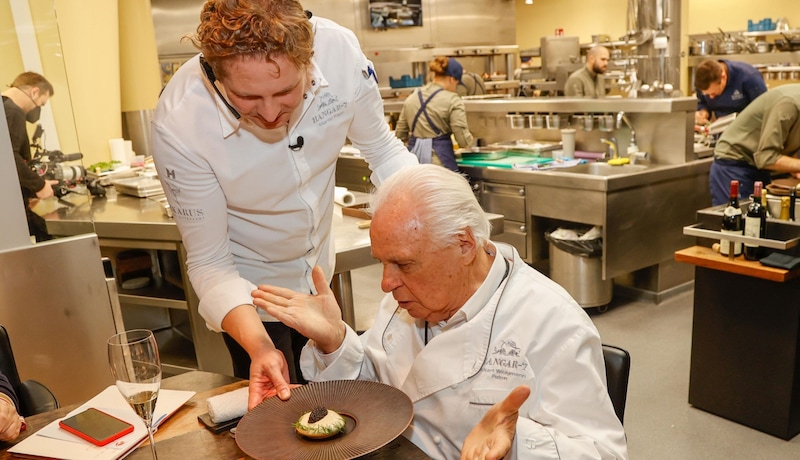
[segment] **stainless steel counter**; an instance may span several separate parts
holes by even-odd
[[[95,198],[71,194],[65,197],[69,205],[54,206],[55,198],[41,207],[59,208],[44,214],[50,234],[61,236],[94,233],[98,235],[101,247],[167,250],[177,251],[182,279],[188,280],[185,266],[186,254],[176,223],[162,212],[162,207],[156,200],[118,194],[109,187],[107,198]],[[198,311],[199,300],[189,284],[185,283],[183,296],[166,291],[163,298],[139,295],[134,291],[120,290],[120,300],[122,304],[145,305],[188,310],[198,369],[208,371],[231,374],[230,358],[220,334],[209,331]],[[332,285],[342,308],[344,320],[355,329],[355,319],[350,271],[377,262],[372,258],[368,229],[359,229],[358,224],[362,219],[342,215],[340,206],[335,206],[333,225],[336,251],[336,264]]]
[[[186,253],[176,223],[162,212],[162,207],[155,198],[140,198],[116,193],[113,188],[108,188],[106,198],[100,198],[70,194],[59,203],[53,198],[42,203],[36,208],[46,219],[49,232],[53,235],[64,236],[91,233],[97,233],[101,248],[118,248],[177,251],[181,280],[188,280],[185,263]],[[197,369],[232,375],[230,357],[220,334],[209,331],[198,311],[199,300],[188,282],[183,282],[183,291],[165,284],[163,289],[121,290],[119,296],[121,305],[149,306],[188,311]],[[360,229],[357,224],[364,219],[343,215],[340,206],[335,205],[333,216],[333,228],[336,257],[332,287],[342,309],[343,318],[351,327],[356,328],[351,276],[350,271],[378,262],[372,257],[368,228]],[[503,233],[502,216],[490,215],[494,232]],[[180,363],[172,366],[175,373],[193,369],[192,364]],[[365,203],[368,197],[366,193],[355,191],[355,204]]]

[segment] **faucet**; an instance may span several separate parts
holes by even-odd
[[[624,111],[619,111],[616,116],[616,129],[622,129],[622,122],[630,129],[631,135],[630,146],[636,146],[636,138],[635,131],[627,117]]]
[[[636,142],[636,136],[635,131],[624,111],[619,111],[616,116],[616,129],[621,129],[623,122],[629,128],[631,133],[630,142],[627,150],[627,154],[632,164],[639,160],[647,160],[648,156],[647,152],[640,151]]]
[[[609,159],[618,159],[618,148],[616,139],[613,137],[607,138],[600,139],[602,143],[609,145]]]
[[[618,145],[616,139],[613,137],[607,139],[603,138],[600,142],[607,144],[609,147],[610,159],[606,162],[610,165],[621,165],[626,164],[630,162],[630,158],[620,158],[618,155]]]

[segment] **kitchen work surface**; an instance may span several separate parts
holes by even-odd
[[[511,169],[516,164],[528,165],[535,164],[546,164],[552,162],[553,158],[539,157],[532,157],[528,155],[510,155],[506,157],[494,160],[471,160],[457,159],[457,163],[461,165],[480,167],[493,167]]]

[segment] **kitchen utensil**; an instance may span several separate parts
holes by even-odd
[[[547,115],[546,119],[547,123],[547,129],[559,129],[560,127],[560,115],[558,114],[549,114],[551,115]]]
[[[350,459],[362,456],[379,448],[399,436],[410,424],[413,414],[413,404],[406,394],[397,388],[376,382],[361,380],[340,380],[336,381],[314,382],[292,390],[292,397],[285,402],[275,398],[268,398],[245,415],[240,422],[235,435],[238,446],[249,456],[255,458],[309,459]],[[323,440],[308,440],[297,435],[293,425],[303,413],[311,410],[318,405],[337,411],[346,419],[345,431],[335,437]]]
[[[704,56],[713,54],[714,50],[714,40],[710,39],[704,39],[700,40],[694,40],[690,45],[690,54],[700,56]]]
[[[561,129],[562,141],[562,157],[571,159],[574,158],[575,145],[576,129]]]
[[[736,54],[742,51],[742,47],[738,40],[728,33],[718,27],[721,34],[721,38],[717,42],[715,47],[716,51],[716,54]]]
[[[544,129],[545,119],[544,115],[538,114],[532,115],[527,115],[529,124],[531,128],[538,129]]]
[[[526,121],[526,117],[522,115],[507,115],[511,129],[523,129],[527,127]]]
[[[755,52],[760,53],[766,53],[771,51],[771,46],[767,41],[763,40],[760,40],[755,42],[754,49],[755,47]]]

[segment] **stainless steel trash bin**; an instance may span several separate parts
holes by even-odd
[[[584,308],[604,306],[610,303],[613,293],[613,279],[602,280],[602,257],[588,257],[577,254],[572,254],[559,248],[550,241],[549,246],[550,278],[561,286]]]

